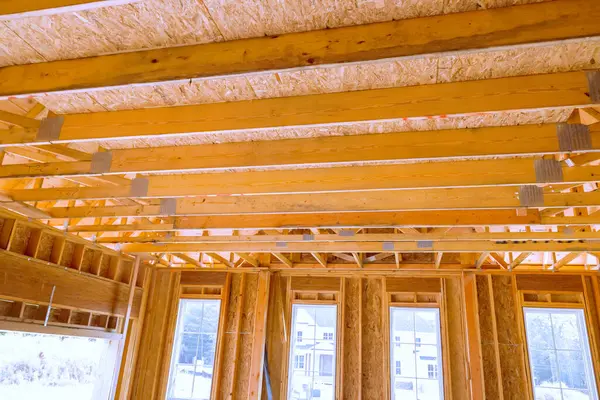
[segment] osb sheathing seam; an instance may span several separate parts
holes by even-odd
[[[362,347],[361,352],[362,374],[362,394],[361,398],[365,400],[379,400],[388,398],[386,388],[387,374],[384,370],[384,358],[387,351],[384,345],[385,341],[383,336],[388,334],[384,332],[383,313],[383,282],[382,278],[364,278],[362,281],[362,307],[363,305],[361,326],[362,330]]]
[[[130,4],[66,13],[0,22],[0,66],[31,63],[63,59],[88,57],[102,54],[203,43],[280,34],[419,17],[530,3],[540,0],[357,0],[282,0],[277,2],[260,0],[146,0]]]
[[[360,400],[360,388],[362,379],[361,368],[361,364],[360,331],[361,327],[360,314],[360,302],[361,278],[350,278],[345,278],[345,293],[342,306],[344,307],[343,334],[342,352],[343,354],[343,372],[342,377],[343,389],[342,398],[349,400]]]

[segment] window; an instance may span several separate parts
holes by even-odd
[[[428,378],[431,379],[437,379],[438,375],[438,368],[437,364],[428,364]]]
[[[396,369],[391,377],[392,399],[401,400],[443,400],[443,380],[438,371],[441,371],[441,358],[440,319],[439,309],[427,308],[416,308],[390,307],[390,320],[391,360]]]
[[[12,331],[0,331],[0,399],[35,400],[39,399],[52,400],[77,399],[86,400],[108,400],[111,389],[118,345],[118,340],[88,337],[79,337],[55,334],[46,334]]]
[[[302,342],[302,337],[303,333],[302,331],[298,331],[297,334],[297,342],[300,343]]]
[[[189,300],[185,299],[180,301],[175,341],[169,380],[168,399],[182,399],[205,400],[210,399],[217,338],[217,331],[219,320],[220,300]]]
[[[534,389],[535,398],[554,400],[598,400],[598,395],[595,384],[585,319],[583,310],[575,309],[525,308],[524,311],[529,358]]]
[[[302,355],[296,355],[294,361],[294,365],[295,369],[304,369],[304,365],[305,357]]]
[[[288,390],[288,400],[316,399],[323,400],[331,400],[335,399],[336,344],[337,314],[337,305],[314,305],[294,304],[292,308],[292,333],[290,337],[294,338],[290,346],[290,368]],[[296,367],[297,360],[299,365],[302,357],[303,367]],[[303,329],[303,335],[298,335],[300,327]]]

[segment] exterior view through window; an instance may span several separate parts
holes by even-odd
[[[440,330],[440,315],[438,309],[426,308],[411,308],[391,307],[390,334],[391,366],[391,389],[392,399],[401,400],[443,400],[443,390]]]
[[[524,310],[529,359],[535,398],[537,400],[598,400],[598,395],[595,384],[587,332],[583,310],[573,309],[525,308]]]
[[[179,307],[178,319],[170,372],[167,399],[172,400],[182,400],[186,399],[203,400],[210,400],[215,357],[220,308],[220,300],[195,300],[181,299]]]
[[[312,399],[327,400],[335,399],[336,352],[337,324],[337,305],[311,305],[293,304],[292,337],[289,372],[288,399],[293,400],[308,400]]]
[[[63,400],[67,399],[88,400],[105,400],[109,398],[118,345],[117,340],[94,338],[9,331],[0,331],[0,400]]]

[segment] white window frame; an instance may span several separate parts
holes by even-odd
[[[578,321],[579,332],[586,373],[586,378],[589,383],[590,400],[599,400],[598,387],[597,389],[594,367],[594,361],[591,352],[591,344],[589,340],[588,329],[588,322],[586,319],[585,310],[580,308],[574,308],[566,307],[562,308],[554,307],[523,307],[524,328],[527,347],[527,353],[531,386],[532,390],[534,391],[533,396],[535,396],[535,384],[531,362],[532,356],[531,351],[536,349],[529,346],[529,338],[527,330],[527,312],[533,312],[559,314],[576,314]],[[554,351],[556,356],[559,350],[554,342],[553,347],[550,351]],[[560,377],[560,363],[557,362],[557,371]],[[563,388],[554,388],[560,391],[562,397]],[[554,340],[554,331],[552,335]]]
[[[186,303],[191,302],[212,302],[210,303],[218,302],[218,307],[217,322],[218,320],[217,330],[215,336],[215,353],[214,358],[216,367],[217,361],[217,353],[219,337],[220,333],[218,329],[222,311],[222,303],[221,299],[207,298],[180,298],[179,301],[176,327],[173,346],[171,356],[171,361],[169,370],[166,400],[188,400],[188,398],[180,398],[172,396],[173,375],[174,369],[177,363],[177,359],[183,336],[183,311]],[[214,376],[216,372],[213,368],[213,378],[211,381],[210,393],[209,400],[213,395]]]
[[[295,368],[295,358],[300,354],[294,354],[293,351],[296,343],[303,343],[302,331],[297,331],[295,335],[293,333],[298,308],[306,307],[319,308],[334,308],[336,316],[335,321],[335,330],[333,334],[333,339],[335,342],[335,347],[333,353],[333,372],[331,376],[333,379],[333,387],[334,399],[337,399],[337,391],[338,351],[339,343],[338,339],[339,333],[339,304],[309,304],[300,302],[292,304],[292,316],[291,321],[292,339],[288,351],[288,372],[289,370],[288,377],[286,399],[291,398],[291,395],[293,376],[292,370],[301,370],[306,368]],[[316,360],[310,360],[317,357],[311,357],[311,353],[303,355],[305,362],[304,366],[309,368],[307,369],[312,371],[311,361],[315,364]],[[315,342],[326,340],[319,338],[316,334],[313,335]],[[313,328],[316,330],[316,323]]]
[[[399,345],[395,339],[393,327],[392,312],[395,310],[402,310],[412,312],[417,312],[421,311],[430,312],[434,311],[436,314],[438,323],[437,340],[437,360],[443,367],[443,362],[442,335],[441,331],[443,326],[441,318],[441,313],[440,308],[434,307],[411,307],[395,306],[389,306],[389,337],[390,343],[389,350],[390,362],[394,361],[394,345]],[[437,378],[432,378],[438,380],[439,386],[439,396],[440,400],[445,400],[444,381],[444,375],[438,371]],[[396,374],[390,372],[390,399],[394,400],[394,387]],[[409,344],[414,344],[415,349],[422,347],[421,338],[416,338],[416,333],[415,331],[414,343],[406,343]],[[419,380],[428,380],[425,378],[417,378],[415,377],[407,379],[414,379],[417,384]],[[415,376],[416,374],[416,367],[415,369]]]

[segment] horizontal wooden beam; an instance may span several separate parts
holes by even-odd
[[[176,236],[166,237],[157,235],[140,237],[102,237],[97,239],[96,243],[198,243],[202,244],[219,243],[262,243],[277,242],[282,243],[350,242],[425,242],[429,241],[440,242],[467,241],[575,241],[583,240],[588,241],[600,241],[600,234],[596,232],[474,232],[466,233],[462,232],[410,234],[375,233],[367,234],[355,234],[351,231],[342,231],[343,233],[337,234],[301,235],[265,235],[213,236]]]
[[[178,146],[111,150],[105,166],[101,171],[92,168],[91,157],[84,161],[32,164],[16,164],[0,166],[0,178],[67,177],[93,175],[197,171],[245,168],[258,168],[379,161],[404,161],[449,160],[466,157],[489,157],[536,156],[564,153],[559,144],[557,132],[563,126],[550,124],[432,131],[326,137],[186,146],[184,155]],[[580,124],[579,129],[590,130],[591,147],[582,151],[600,152],[600,123],[586,128]],[[6,152],[17,151],[23,147],[11,147]]]
[[[539,183],[554,184],[578,184],[598,181],[600,174],[600,166],[569,167],[556,162],[526,158],[520,159],[459,161],[394,165],[358,166],[288,170],[239,172],[175,175],[163,175],[137,178],[144,185],[141,189],[134,184],[118,187],[113,186],[91,187],[68,187],[7,190],[6,194],[16,201],[87,200],[102,199],[186,197],[213,195],[315,193],[407,189],[469,188],[473,187],[534,185]],[[544,175],[548,164],[554,168],[553,174]]]
[[[75,309],[124,316],[128,306],[128,297],[129,289],[127,285],[106,279],[93,277],[64,267],[46,265],[47,263],[30,257],[13,254],[7,251],[0,250],[0,292],[3,297],[26,300],[43,303],[49,303],[52,287],[56,286],[52,303],[58,306],[64,306]],[[135,292],[132,308],[132,316],[137,317],[140,310],[142,295],[142,289],[137,288]]]
[[[420,54],[515,45],[593,36],[600,34],[597,22],[600,18],[596,0],[558,0],[551,2],[382,23],[277,36],[136,52],[64,61],[0,68],[0,97],[86,89],[220,76],[286,69],[307,66],[374,60]],[[0,14],[12,14],[79,3],[109,3],[108,1],[46,0],[42,1],[4,2]]]
[[[517,209],[523,207],[518,195],[518,187],[493,187],[483,188],[437,189],[401,191],[390,190],[365,192],[240,196],[224,196],[172,199],[166,200],[164,208],[159,205],[113,206],[102,207],[92,206],[47,208],[43,210],[53,218],[117,217],[124,216],[216,215],[271,214],[296,214],[351,212],[441,210],[488,209]],[[600,192],[587,192],[583,193],[543,193],[539,207],[549,208],[592,207],[600,206]]]
[[[14,128],[0,132],[0,145],[5,146],[53,143],[142,138],[171,137],[209,132],[239,131],[253,129],[267,129],[288,126],[326,126],[334,124],[382,120],[514,110],[537,109],[551,107],[571,107],[586,106],[600,101],[598,84],[600,71],[582,71],[427,85],[422,86],[379,89],[245,101],[147,109],[67,115],[55,117],[44,125],[50,128],[37,130]]]
[[[417,241],[411,242],[388,242],[374,241],[372,242],[272,242],[268,243],[254,242],[230,243],[134,243],[121,245],[122,251],[129,253],[168,253],[191,252],[241,252],[250,253],[273,252],[278,251],[288,253],[311,253],[316,252],[333,253],[398,252],[414,253],[441,252],[503,252],[507,251],[522,252],[541,252],[545,251],[572,252],[599,251],[600,247],[600,241],[548,242],[517,242],[465,241],[437,242],[422,243]]]
[[[96,8],[132,3],[141,0],[34,0],[20,1],[4,0],[0,2],[0,21],[10,20],[29,17],[43,16],[61,13],[83,11]]]
[[[173,231],[197,229],[257,229],[280,228],[305,228],[320,227],[327,228],[378,227],[413,226],[487,226],[532,225],[551,224],[553,218],[546,218],[542,220],[537,210],[527,210],[524,216],[520,216],[513,210],[496,210],[474,211],[457,210],[453,211],[388,212],[292,214],[249,215],[223,216],[207,216],[175,217],[173,223],[151,224],[93,225],[70,225],[66,227],[67,232],[129,232],[133,231],[148,232]],[[560,225],[569,225],[576,224],[582,217],[560,217]],[[580,222],[588,226],[593,215]],[[595,216],[595,223],[600,224],[600,216]]]

